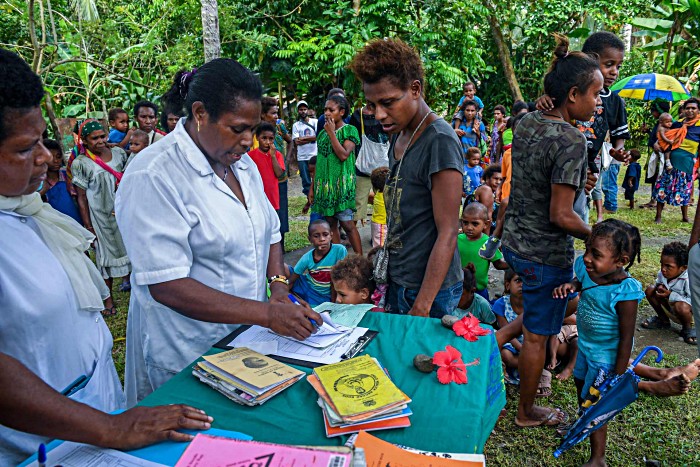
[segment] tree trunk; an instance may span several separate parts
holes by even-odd
[[[36,33],[35,12],[35,0],[29,0],[28,5],[28,24],[30,39],[33,51],[33,57],[31,67],[34,72],[38,73],[41,60],[42,49],[38,41]]]
[[[485,6],[494,13],[488,16],[488,18],[492,34],[498,50],[498,54],[501,61],[505,77],[509,86],[512,95],[515,100],[523,100],[522,94],[520,88],[513,66],[510,55],[510,51],[505,42],[501,28],[495,14],[495,7],[487,2],[485,2]]]
[[[622,39],[625,45],[625,53],[629,53],[631,49],[632,37],[632,25],[628,23],[624,23],[622,30]]]
[[[48,118],[50,122],[55,140],[59,143],[62,152],[64,152],[62,136],[53,107],[52,102],[52,97],[50,93],[46,90],[44,100],[44,104]]]
[[[55,22],[53,14],[53,11],[50,0],[47,0],[47,8],[49,15],[49,20],[51,25],[52,39],[52,40],[55,45],[58,41],[56,30]]]
[[[203,42],[205,62],[221,57],[221,49],[219,28],[218,7],[217,0],[201,0],[201,10],[203,37]]]

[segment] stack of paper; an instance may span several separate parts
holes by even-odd
[[[305,376],[304,372],[260,354],[247,348],[238,348],[213,355],[204,356],[204,361],[198,362],[193,369],[193,374],[202,382],[208,385],[235,402],[249,406],[260,405],[283,390],[292,385]]]
[[[309,337],[302,341],[297,340],[289,337],[282,336],[284,339],[291,340],[296,343],[296,342],[316,348],[325,348],[335,343],[352,332],[354,328],[337,324],[333,321],[328,313],[321,313],[323,321],[322,325],[317,328]],[[270,329],[269,333],[274,333]]]
[[[412,401],[389,379],[385,371],[377,361],[368,355],[364,355],[337,363],[316,368],[313,374],[308,377],[308,381],[320,396],[318,402],[322,409],[327,437],[337,436],[362,430],[369,431],[410,426],[409,416],[413,414],[407,405]]]
[[[410,448],[397,446],[375,437],[365,432],[360,432],[352,442],[358,452],[360,447],[364,453],[365,462],[367,467],[403,466],[420,467],[485,467],[485,457],[481,454],[467,454],[441,453],[430,451],[421,451]]]
[[[222,438],[198,434],[190,444],[175,467],[245,466],[286,467],[292,466],[299,467],[350,467],[354,455],[352,449],[344,446],[334,447],[313,447],[293,446]]]

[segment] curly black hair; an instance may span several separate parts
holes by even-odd
[[[612,33],[607,31],[599,31],[589,36],[584,43],[582,48],[582,52],[588,54],[594,54],[601,55],[605,49],[611,48],[623,51],[625,50],[625,46],[623,42],[619,37]]]
[[[495,174],[503,172],[500,164],[490,164],[484,171],[482,177],[484,181],[491,179]]]
[[[525,102],[521,100],[516,100],[513,104],[511,108],[511,116],[515,116],[519,114],[524,110],[528,110],[528,104]]]
[[[146,107],[146,108],[150,108],[154,111],[154,115],[158,116],[158,106],[154,103],[150,101],[144,100],[137,102],[134,107],[134,117],[138,117],[138,116],[140,109]]]
[[[668,256],[673,257],[678,267],[688,266],[688,248],[687,244],[675,241],[664,245],[661,252],[661,256]]]
[[[342,281],[346,283],[348,287],[355,291],[359,291],[366,287],[370,295],[374,292],[376,285],[373,276],[373,267],[372,263],[368,258],[358,255],[354,255],[345,258],[334,265],[331,270],[331,278],[333,282]]]
[[[57,140],[51,139],[47,138],[43,140],[43,144],[46,149],[50,151],[57,151],[60,153],[62,150],[61,146]]]
[[[384,190],[387,179],[390,173],[390,169],[387,167],[380,167],[373,170],[370,177],[372,186],[375,192],[383,192]]]
[[[478,106],[475,100],[466,100],[466,98],[463,102],[461,107],[460,108],[461,111],[465,111],[468,106],[474,107],[475,110],[478,110]]]
[[[261,134],[264,132],[271,132],[273,136],[274,137],[276,133],[276,129],[275,126],[267,122],[261,122],[256,129],[255,133],[257,138],[259,139]]]
[[[356,54],[349,65],[350,69],[360,81],[372,84],[376,83],[385,78],[393,84],[403,90],[407,90],[413,81],[418,80],[423,86],[424,80],[424,69],[420,56],[416,50],[398,38],[387,38],[385,39],[375,39],[371,41]]]
[[[276,106],[279,107],[278,101],[276,98],[269,96],[263,96],[261,99],[261,114],[263,115],[268,113],[270,109]]]
[[[128,115],[128,113],[122,108],[113,108],[108,111],[108,122],[111,122],[116,121],[117,117],[121,114],[125,114]]]
[[[16,54],[0,47],[0,142],[4,141],[10,132],[10,126],[6,120],[12,120],[20,113],[28,112],[39,106],[44,96],[43,85],[39,76],[34,73],[26,62]],[[7,115],[13,113],[15,115]]]
[[[586,243],[588,247],[595,238],[607,238],[613,250],[613,253],[619,257],[627,254],[630,260],[624,270],[629,271],[630,267],[634,264],[635,260],[639,263],[641,262],[641,236],[638,228],[625,222],[615,219],[607,219],[593,226],[591,234]]]

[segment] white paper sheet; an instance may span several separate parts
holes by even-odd
[[[164,464],[157,463],[142,459],[120,451],[108,449],[72,442],[64,442],[47,453],[47,466],[61,465],[63,467],[165,467]],[[35,461],[26,467],[38,467],[38,462]]]
[[[237,343],[233,344],[233,348],[240,348],[244,347],[264,355],[273,355],[277,354],[278,350],[278,344],[276,340],[270,340],[268,341],[250,342],[243,344]]]
[[[341,339],[345,335],[349,334],[351,332],[352,328],[337,324],[334,322],[328,313],[321,313],[323,324],[316,329],[315,332],[303,341],[299,341],[295,339],[283,336],[279,336],[284,339],[292,341],[295,344],[301,344],[317,348],[324,348],[330,346]],[[269,333],[276,335],[273,331],[269,330]]]
[[[231,346],[246,346],[251,343],[262,341],[276,340],[278,345],[278,350],[275,355],[283,357],[324,364],[336,363],[340,361],[342,356],[352,348],[360,337],[364,335],[368,328],[364,328],[358,327],[343,335],[336,343],[324,348],[315,348],[301,343],[269,332],[268,329],[258,326],[253,326],[248,329],[237,336],[226,345]]]
[[[319,313],[325,312],[329,313],[335,323],[353,328],[357,326],[367,312],[375,306],[371,304],[350,305],[327,302],[314,307],[314,310]]]

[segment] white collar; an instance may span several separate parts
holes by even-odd
[[[175,138],[186,159],[193,169],[202,176],[207,176],[215,173],[207,158],[194,142],[187,132],[184,126],[187,117],[182,117],[178,122],[175,128],[171,133]],[[231,166],[231,170],[248,170],[250,166],[251,161],[246,153],[240,160]]]

